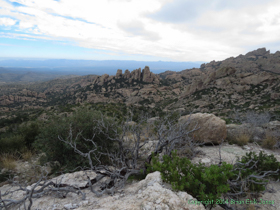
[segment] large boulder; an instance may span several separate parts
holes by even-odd
[[[191,134],[194,139],[195,140],[204,143],[210,143],[219,144],[224,140],[225,140],[227,136],[227,132],[226,125],[225,121],[216,116],[212,114],[202,113],[198,113],[194,114],[183,116],[179,119],[179,123],[186,120],[190,120],[190,125],[189,123],[188,129],[191,130],[195,128],[200,128]]]

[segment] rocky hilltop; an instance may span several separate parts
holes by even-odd
[[[267,52],[266,48],[260,48],[256,50],[255,50],[244,55],[240,55],[236,57],[231,57],[223,61],[213,61],[207,64],[202,64],[200,68],[201,70],[208,71],[215,71],[219,68],[226,67],[230,66],[235,68],[238,70],[237,73],[253,72],[264,71],[280,74],[280,51],[275,52],[277,53],[271,54],[269,50]]]
[[[124,103],[127,105],[140,105],[161,110],[168,110],[179,109],[183,111],[204,112],[209,112],[219,115],[228,115],[234,108],[241,111],[248,110],[268,110],[279,114],[280,106],[280,51],[272,54],[264,48],[261,48],[243,55],[229,58],[223,61],[213,61],[206,64],[202,64],[200,68],[187,69],[180,72],[175,72],[169,71],[159,74],[153,74],[147,65],[142,71],[140,68],[131,72],[128,70],[123,71],[119,69],[114,77],[107,74],[100,76],[91,75],[66,79],[58,79],[34,85],[14,87],[16,86],[1,86],[0,105],[0,110],[6,112],[16,110],[72,104],[95,103]]]

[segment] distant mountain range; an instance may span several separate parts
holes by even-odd
[[[17,68],[6,68],[0,67],[0,85],[3,85],[13,83],[19,83],[24,84],[32,82],[40,82],[47,81],[58,78],[68,78],[75,77],[78,75],[69,74],[69,72],[64,73],[64,72],[49,71],[48,69],[45,69],[45,71],[38,71],[37,69]]]
[[[101,75],[105,73],[110,75],[114,75],[118,69],[126,70],[127,69],[131,71],[139,68],[143,68],[148,65],[153,71],[155,73],[160,73],[168,70],[175,71],[179,71],[192,68],[198,68],[204,62],[177,62],[155,61],[141,61],[119,60],[104,60],[100,61],[96,60],[81,60],[59,59],[22,59],[4,58],[0,58],[0,67],[4,67],[7,71],[14,71],[8,73],[19,73],[19,71],[37,72],[52,73],[59,73],[65,75],[69,74],[82,75],[86,75],[90,74]]]

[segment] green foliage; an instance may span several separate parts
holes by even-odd
[[[178,157],[175,150],[171,156],[163,155],[163,161],[160,161],[158,156],[154,156],[148,168],[147,172],[160,171],[162,176],[163,181],[171,184],[174,190],[186,191],[200,201],[213,200],[219,199],[221,195],[230,192],[232,193],[244,191],[243,195],[249,193],[253,193],[257,194],[265,190],[265,186],[269,178],[280,179],[280,173],[266,173],[269,171],[273,171],[280,170],[280,164],[273,155],[266,155],[261,152],[257,155],[251,152],[242,157],[235,166],[223,162],[221,165],[212,165],[207,167],[203,164],[192,164],[190,160],[186,158],[182,158]],[[230,187],[228,183],[234,180],[237,184]],[[260,179],[259,175],[266,175]]]
[[[272,178],[276,179],[280,178],[280,173],[275,171],[280,169],[280,164],[273,155],[267,155],[260,152],[257,156],[255,152],[251,152],[249,153],[245,153],[247,154],[240,159],[242,160],[238,160],[233,169],[235,174],[231,180],[237,183],[231,187],[231,193],[244,192],[238,196],[245,196],[249,194],[257,196],[261,191],[262,193],[265,189],[265,185],[270,181],[268,180]]]
[[[234,175],[232,171],[233,166],[231,164],[223,163],[220,166],[216,165],[212,165],[208,167],[201,163],[197,165],[192,164],[190,160],[186,158],[182,158],[178,157],[175,150],[171,156],[163,155],[163,162],[159,162],[159,156],[153,157],[151,164],[148,167],[148,172],[155,171],[161,171],[163,181],[167,182],[171,184],[174,190],[186,191],[200,201],[215,200],[219,198],[224,193],[228,192],[231,189],[226,181]]]
[[[267,176],[276,179],[280,178],[280,164],[274,156],[273,154],[269,155],[265,154],[261,151],[258,156],[255,152],[246,153],[246,155],[242,157],[240,162],[242,163],[246,163],[252,160],[245,168],[247,169],[251,168],[248,172],[247,170],[248,173],[253,172],[261,174],[265,171],[276,171],[278,168],[279,170],[277,174],[274,174]]]
[[[95,121],[101,119],[101,115],[98,111],[91,110],[84,108],[79,108],[72,116],[66,117],[54,117],[47,122],[44,126],[40,127],[39,134],[36,139],[33,145],[36,149],[41,151],[46,154],[45,161],[58,161],[60,165],[68,169],[72,169],[79,166],[83,167],[88,166],[88,160],[82,157],[82,156],[75,152],[73,148],[69,145],[59,140],[58,137],[59,136],[66,141],[69,137],[70,125],[72,132],[72,139],[76,144],[78,149],[83,152],[86,153],[94,148],[92,143],[83,139],[92,139],[100,147],[99,149],[103,151],[112,151],[114,144],[114,142],[107,139],[103,133],[97,132],[96,127],[97,122]],[[105,118],[103,123],[107,124],[110,123],[110,118]],[[110,129],[114,129],[112,126]],[[109,130],[110,133],[113,130]],[[107,161],[104,158],[103,161]],[[113,133],[110,135],[113,136]],[[77,134],[81,133],[81,135]]]
[[[6,137],[2,136],[0,138],[0,145],[1,145],[0,149],[0,153],[4,153],[19,152],[23,150],[25,146],[24,143],[24,137],[22,135],[18,134],[12,134],[5,136]]]
[[[226,123],[227,124],[231,124],[232,122],[232,120],[228,118],[220,118],[223,119]]]
[[[3,172],[5,173],[0,173],[0,183],[3,182],[7,181],[8,180],[13,178],[14,176],[14,174],[8,171]],[[1,171],[1,166],[0,169]]]
[[[33,149],[32,144],[34,143],[35,139],[39,133],[39,125],[35,122],[33,122],[28,125],[24,125],[26,126],[21,127],[20,132],[22,135],[24,140],[24,144],[27,148],[32,150]]]
[[[23,122],[28,120],[29,118],[28,114],[23,112],[19,112],[15,113],[15,116],[7,119],[4,118],[0,119],[0,127],[10,126],[11,125],[15,124],[19,124]]]

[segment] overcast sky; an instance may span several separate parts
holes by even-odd
[[[274,0],[12,0],[0,0],[0,57],[26,57],[80,59],[105,60],[178,61],[201,61],[222,60],[232,56],[237,56],[262,47],[266,47],[272,53],[280,49],[280,0]]]

